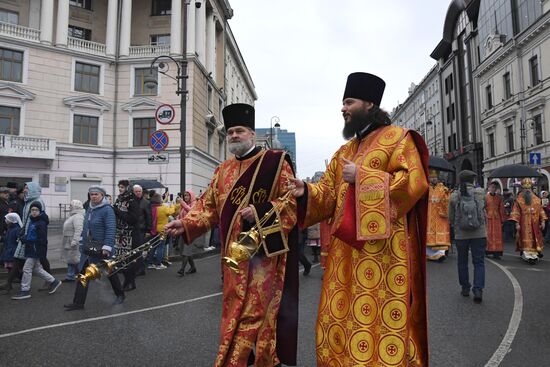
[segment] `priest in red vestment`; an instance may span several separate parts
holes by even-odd
[[[230,366],[239,367],[248,365],[272,367],[281,364],[296,365],[298,268],[296,216],[296,200],[291,196],[287,204],[275,210],[265,224],[271,230],[259,239],[259,251],[247,261],[238,262],[238,273],[226,266],[222,266],[223,282],[222,318],[220,328],[220,343],[215,363],[215,367]],[[239,234],[252,228],[264,215],[280,202],[280,198],[288,191],[288,181],[294,177],[291,159],[284,151],[265,150],[255,146],[254,108],[246,104],[232,104],[223,109],[223,114],[228,142],[228,149],[236,156],[221,163],[217,168],[207,189],[184,218],[172,222],[165,227],[169,235],[182,234],[187,245],[219,223],[222,248],[221,257],[229,256],[230,244],[237,240]]]
[[[485,209],[486,217],[487,243],[486,254],[491,255],[496,259],[500,259],[503,253],[503,225],[506,220],[503,198],[497,193],[498,183],[493,181],[489,186],[488,192],[486,195],[486,204]]]
[[[292,192],[298,199],[298,222],[303,228],[332,217],[331,236],[321,292],[316,329],[317,366],[429,366],[428,352],[426,306],[426,268],[427,168],[428,154],[424,140],[414,131],[391,125],[389,115],[379,108],[385,84],[381,78],[368,73],[353,73],[348,78],[343,99],[342,113],[345,121],[342,135],[349,141],[335,153],[322,178],[316,185],[294,179]]]

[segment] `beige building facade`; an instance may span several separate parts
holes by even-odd
[[[176,77],[184,46],[183,37],[186,26],[187,84],[185,122],[186,187],[198,193],[206,187],[216,166],[227,156],[221,113],[224,106],[234,101],[237,89],[240,101],[253,104],[257,97],[253,82],[227,22],[234,14],[227,0],[194,1],[164,0],[0,0],[0,186],[11,180],[20,183],[33,180],[41,184],[47,208],[54,219],[72,199],[86,200],[87,186],[100,183],[113,195],[119,179],[156,179],[175,194],[180,191],[180,96],[176,94],[178,87]],[[150,134],[159,129],[164,130],[169,138],[168,147],[157,156],[149,146]],[[172,122],[164,126],[155,120],[155,112],[161,104],[171,104],[175,111]],[[177,63],[168,58],[159,58],[151,71],[151,62],[160,55],[171,56]]]

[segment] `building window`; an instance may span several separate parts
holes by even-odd
[[[458,134],[454,133],[452,135],[453,140],[452,138],[452,145],[453,149],[451,150],[456,150],[457,148],[457,135]]]
[[[451,109],[451,117],[452,121],[454,121],[456,117],[455,112],[455,105],[453,102],[450,107]]]
[[[209,128],[208,130],[207,141],[207,150],[208,154],[213,155],[213,142],[214,130]]]
[[[75,62],[75,91],[99,94],[100,67],[96,65],[92,65],[79,62]]]
[[[150,35],[150,45],[170,45],[170,34],[158,34],[156,35]]]
[[[491,134],[488,134],[489,152],[489,157],[495,157],[495,138],[494,133],[490,133]]]
[[[207,107],[209,112],[212,112],[212,105],[213,93],[213,89],[211,85],[208,85],[207,88]]]
[[[69,4],[73,6],[78,7],[89,10],[92,10],[92,0],[69,0]]]
[[[155,118],[133,118],[133,147],[144,146],[148,146],[149,144],[151,134],[156,130],[156,123]]]
[[[73,124],[73,143],[78,144],[98,145],[98,134],[99,118],[92,116],[76,115],[75,113]]]
[[[543,143],[542,119],[542,117],[540,114],[533,117],[533,123],[534,139],[535,145],[539,145]]]
[[[539,84],[540,80],[539,81],[538,62],[538,58],[539,57],[535,56],[529,60],[529,64],[531,81],[531,86],[533,87]]]
[[[23,58],[23,52],[4,48],[0,48],[0,75],[2,80],[18,82],[22,82]]]
[[[221,134],[219,137],[219,159],[222,161],[226,160],[226,139]]]
[[[515,150],[514,145],[514,132],[513,125],[508,125],[506,128],[507,133],[508,145],[508,152],[512,152]]]
[[[507,100],[511,98],[512,97],[511,86],[510,73],[508,72],[503,75],[504,95],[505,100]]]
[[[134,95],[158,95],[158,73],[156,67],[152,70],[149,67],[145,68],[134,68]],[[150,82],[146,84],[145,82],[146,78],[152,81],[153,80],[157,81],[157,83]]]
[[[493,103],[491,86],[492,85],[488,85],[486,88],[486,95],[487,109],[489,109],[493,108]]]
[[[89,29],[71,25],[69,25],[68,30],[68,35],[71,37],[84,40],[91,40],[91,32],[93,32]]]
[[[15,135],[19,135],[20,125],[20,109],[14,107],[0,106],[0,134]]]
[[[152,11],[151,16],[170,15],[171,13],[171,1],[173,0],[153,0],[152,3]]]
[[[0,9],[0,22],[2,22],[17,25],[19,24],[19,18],[18,13],[3,9]]]

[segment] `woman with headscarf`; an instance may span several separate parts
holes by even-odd
[[[65,277],[65,281],[71,282],[75,280],[75,277],[78,272],[78,265],[80,261],[79,243],[82,232],[84,217],[84,211],[82,202],[79,200],[72,200],[70,204],[70,211],[69,216],[65,221],[63,225],[63,248],[62,257],[67,261],[67,273]]]
[[[85,214],[81,239],[80,249],[81,253],[79,267],[80,273],[84,275],[87,265],[94,263],[98,263],[102,260],[113,256],[115,242],[116,220],[113,209],[109,204],[107,199],[105,190],[99,186],[91,186],[88,190],[90,194],[90,205]],[[81,282],[77,282],[73,302],[69,304],[64,305],[67,311],[83,309],[87,294],[90,281],[84,286]],[[116,296],[115,304],[119,304],[123,302],[125,298],[124,292],[117,273],[107,276]],[[101,248],[102,252],[101,256],[91,256],[83,253],[83,247],[87,241],[93,241],[101,244]]]
[[[196,273],[196,267],[192,256],[193,254],[191,246],[193,244],[186,245],[181,237],[179,238],[180,244],[181,254],[182,260],[182,264],[180,270],[178,270],[178,274],[182,275]],[[178,219],[183,219],[188,212],[190,211],[194,204],[196,199],[194,193],[190,190],[186,190],[183,196],[183,200],[181,202],[181,207]],[[186,271],[184,270],[189,262],[190,269]]]
[[[19,232],[23,225],[21,219],[17,213],[9,213],[5,215],[5,222],[7,226],[7,229],[4,242],[4,248],[0,257],[0,262],[3,262],[5,269],[9,272],[13,266],[15,260],[14,258],[14,254],[17,247],[17,239]],[[7,283],[5,288],[7,291],[11,291],[11,283]]]

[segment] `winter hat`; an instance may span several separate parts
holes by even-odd
[[[379,77],[372,74],[361,72],[356,72],[349,75],[347,81],[344,93],[343,100],[347,98],[353,98],[374,103],[375,105],[380,106],[386,83]]]
[[[88,190],[89,193],[101,193],[104,197],[106,194],[106,193],[105,189],[100,186],[96,185],[92,185],[94,186],[90,186],[90,188]]]
[[[34,208],[38,208],[41,212],[43,210],[42,205],[39,201],[33,201],[30,206],[30,209]]]
[[[70,202],[70,207],[73,209],[83,209],[83,205],[81,201],[75,199]]]
[[[473,183],[477,175],[476,173],[470,170],[462,170],[458,175],[458,182],[461,183]]]
[[[18,213],[12,212],[14,213],[9,213],[5,215],[5,218],[8,222],[13,223],[18,223],[20,227],[24,227],[23,226],[22,222]]]

